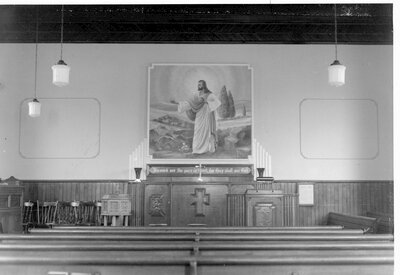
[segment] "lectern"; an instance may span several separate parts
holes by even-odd
[[[131,201],[128,194],[107,194],[102,197],[102,210],[101,215],[104,220],[104,226],[108,226],[107,225],[108,216],[111,216],[112,222],[111,226],[128,226],[128,219],[131,214]]]
[[[245,194],[246,212],[246,226],[253,226],[275,227],[290,226],[297,226],[297,216],[298,210],[297,196],[293,194],[286,194],[281,191],[283,190],[264,190],[248,189]]]

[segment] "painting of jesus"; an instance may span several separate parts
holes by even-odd
[[[149,130],[149,153],[153,159],[167,159],[171,160],[186,159],[247,159],[251,154],[252,120],[252,72],[248,65],[191,65],[157,64],[149,68],[149,118],[148,122]]]

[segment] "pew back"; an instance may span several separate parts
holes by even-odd
[[[255,229],[248,232],[242,229],[231,230],[223,229],[213,231],[209,228],[200,230],[195,228],[167,230],[153,229],[148,232],[139,230],[97,229],[92,230],[71,228],[66,230],[32,230],[30,234],[0,234],[0,273],[17,275],[29,273],[34,275],[51,274],[63,274],[56,271],[81,272],[91,275],[118,274],[187,274],[191,275],[206,274],[227,274],[234,275],[250,273],[257,274],[301,274],[313,275],[322,273],[332,275],[352,274],[356,273],[388,275],[393,273],[393,235],[389,234],[372,235],[364,234],[362,230],[299,230]]]
[[[165,241],[194,241],[198,240],[205,241],[293,241],[353,241],[362,240],[366,241],[370,240],[377,241],[393,241],[393,235],[389,234],[369,235],[347,234],[339,235],[299,235],[295,234],[285,235],[281,234],[261,235],[243,235],[239,234],[235,235],[217,234],[212,235],[190,234],[181,234],[177,235],[165,234],[142,234],[123,235],[117,234],[116,235],[110,234],[61,234],[41,235],[43,234],[33,235],[4,234],[0,236],[0,242],[13,241],[29,241],[34,242],[53,241],[57,242],[62,241],[79,241],[83,242],[98,241],[102,242],[107,241],[135,242],[142,241],[152,241],[156,242]]]
[[[214,235],[218,234],[235,235],[272,235],[276,234],[283,235],[340,235],[364,234],[361,229],[340,229],[342,230],[331,229],[321,230],[323,229],[313,230],[294,229],[290,230],[273,229],[261,230],[251,230],[249,231],[245,229],[231,230],[227,229],[223,230],[203,229],[199,230],[190,228],[186,229],[175,229],[166,230],[162,229],[152,230],[138,230],[134,228],[128,228],[123,230],[119,229],[112,229],[96,228],[92,230],[84,228],[54,228],[50,229],[42,228],[33,228],[28,231],[34,235],[41,234],[51,235],[56,234],[91,234],[130,235],[134,234],[137,235],[152,235],[156,234],[163,235],[198,234],[205,235]]]
[[[393,274],[393,255],[360,255],[352,253],[352,255],[322,255],[308,254],[300,255],[296,254],[272,256],[258,255],[227,255],[223,256],[207,255],[197,255],[185,256],[165,255],[161,257],[145,255],[126,256],[116,255],[92,255],[83,257],[79,254],[54,254],[44,256],[37,253],[31,255],[13,256],[0,256],[0,267],[4,274],[22,275],[27,273],[28,269],[30,275],[42,275],[52,271],[68,270],[77,272],[87,272],[91,274],[151,274],[162,274],[169,275],[186,274],[193,275],[220,274],[241,275],[251,272],[252,275],[264,274],[300,274],[305,275],[326,274],[331,275],[354,274],[373,275],[377,274],[384,275]]]
[[[328,215],[328,225],[341,225],[345,228],[362,229],[364,232],[369,233],[375,233],[376,231],[377,220],[378,219],[369,217],[361,216],[349,215],[340,213],[330,212]]]

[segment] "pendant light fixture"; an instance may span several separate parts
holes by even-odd
[[[329,79],[329,84],[337,87],[345,84],[345,73],[346,67],[339,62],[337,58],[337,22],[336,7],[336,3],[334,6],[335,32],[335,58],[334,62],[330,65],[328,69]]]
[[[61,12],[61,50],[60,59],[56,64],[52,66],[53,76],[53,84],[57,86],[61,87],[65,86],[69,84],[69,76],[70,68],[63,60],[63,35],[64,15],[64,5],[62,5]]]
[[[37,98],[36,93],[37,95],[37,67],[38,39],[38,12],[36,7],[36,38],[35,57],[35,79],[34,92],[34,96],[33,100],[28,103],[29,111],[29,116],[34,117],[39,117],[41,112],[41,105]]]

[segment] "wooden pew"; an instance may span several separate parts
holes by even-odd
[[[98,241],[103,242],[110,241],[127,243],[128,242],[149,242],[151,241],[157,243],[161,242],[180,241],[197,241],[222,242],[226,241],[233,242],[249,241],[258,242],[267,242],[276,241],[285,242],[308,241],[393,241],[393,235],[389,234],[370,235],[360,234],[352,234],[332,235],[326,234],[318,235],[278,234],[263,234],[257,235],[235,234],[218,234],[202,235],[198,233],[194,234],[180,234],[176,235],[170,234],[103,234],[60,234],[47,235],[43,234],[26,234],[22,235],[18,234],[4,234],[0,235],[0,242],[4,243],[16,242],[20,241],[39,242],[51,241],[58,242],[67,242],[71,241],[88,242]]]
[[[377,220],[378,219],[369,217],[361,216],[349,215],[340,213],[330,212],[328,215],[328,219],[327,224],[330,225],[341,225],[345,228],[361,229],[366,233],[376,233]]]
[[[329,243],[346,242],[393,242],[393,235],[389,234],[359,235],[294,235],[220,235],[205,235],[205,236],[193,234],[177,235],[124,235],[96,234],[92,235],[86,234],[64,234],[42,235],[20,235],[4,234],[0,236],[0,243],[7,244],[15,244],[19,243],[34,244],[47,244],[52,242],[62,244],[72,243],[89,244],[95,242],[103,244],[128,244],[137,245],[145,243],[150,244],[173,243],[177,245],[189,242],[213,243],[230,243],[234,245],[246,242],[250,244],[258,243],[262,244],[279,243],[283,244],[294,243],[302,243],[306,242],[310,243],[323,242]]]
[[[251,272],[251,274],[320,274],[337,275],[347,274],[380,275],[393,274],[393,255],[383,253],[368,255],[361,253],[335,253],[322,255],[318,253],[294,253],[264,256],[264,255],[198,255],[182,256],[169,253],[164,255],[157,254],[149,255],[132,255],[132,253],[118,254],[105,253],[95,254],[62,252],[58,253],[22,253],[14,254],[7,250],[7,254],[0,254],[0,267],[3,273],[16,275],[25,274],[35,275],[40,274],[46,274],[50,271],[65,270],[102,274],[188,274],[192,275],[203,274],[245,274]]]
[[[377,274],[384,275],[393,273],[393,234],[369,235],[360,234],[361,230],[355,230],[359,234],[329,234],[323,230],[318,234],[298,234],[298,230],[294,230],[290,234],[286,231],[273,230],[259,234],[240,232],[226,234],[222,230],[214,232],[204,231],[200,232],[180,230],[176,235],[155,230],[151,234],[140,232],[122,235],[120,230],[105,232],[96,230],[91,233],[77,233],[54,232],[50,234],[43,234],[36,232],[24,235],[8,234],[0,236],[0,270],[12,275],[27,274],[46,274],[50,271],[86,272],[88,274],[175,274],[243,274],[251,272],[253,274],[314,274],[319,271],[329,275],[350,274]]]
[[[99,238],[99,234],[95,234],[94,238],[90,238],[91,241],[82,242],[81,240],[77,240],[73,237],[65,242],[55,241],[51,238],[47,241],[45,236],[39,236],[42,238],[35,238],[35,235],[24,235],[14,243],[0,243],[0,256],[3,251],[13,251],[20,256],[26,256],[26,252],[39,253],[43,256],[47,256],[41,252],[51,253],[59,251],[64,252],[68,251],[79,252],[94,252],[98,256],[101,251],[105,251],[109,256],[111,251],[120,251],[121,253],[132,252],[139,252],[135,254],[131,253],[128,255],[145,255],[141,252],[146,252],[149,257],[160,257],[166,254],[174,253],[174,255],[185,256],[193,254],[223,256],[227,253],[230,255],[263,255],[266,257],[274,256],[283,254],[287,256],[291,254],[286,251],[295,251],[296,256],[303,255],[306,251],[320,255],[325,254],[329,257],[335,251],[353,251],[349,252],[349,256],[354,255],[354,251],[363,251],[363,255],[392,255],[393,249],[393,235],[386,239],[378,238],[374,235],[364,235],[362,240],[358,239],[351,241],[347,239],[332,242],[325,239],[312,242],[308,239],[304,241],[290,242],[283,242],[276,239],[266,242],[262,242],[258,241],[254,242],[245,240],[233,241],[226,240],[217,242],[204,240],[200,238],[194,240],[175,242],[177,241],[146,241],[147,239],[136,242],[115,242],[111,240],[104,241]],[[36,241],[32,242],[28,242],[33,237]],[[345,253],[338,253],[343,256]]]
[[[378,212],[367,212],[367,216],[369,217],[376,218],[377,220],[377,229],[376,233],[388,233],[393,234],[394,232],[394,219],[393,214]]]
[[[93,231],[99,230],[103,231],[107,230],[134,231],[158,231],[178,231],[180,230],[188,232],[196,231],[207,231],[212,230],[213,232],[226,231],[241,231],[252,232],[274,230],[286,231],[299,230],[307,231],[312,230],[342,230],[344,226],[338,225],[310,226],[279,227],[215,227],[203,227],[205,226],[197,227],[194,226],[190,227],[181,227],[159,226],[132,227],[115,227],[93,226],[75,226],[55,225],[51,228],[61,230],[73,230],[75,229]]]
[[[108,257],[125,258],[135,258],[146,257],[151,258],[153,257],[158,258],[166,256],[180,257],[199,256],[214,256],[218,257],[227,256],[264,256],[265,258],[274,257],[285,257],[308,256],[312,257],[316,256],[323,257],[321,256],[330,257],[335,256],[340,257],[359,256],[363,256],[367,257],[372,255],[376,256],[389,257],[393,257],[393,251],[388,249],[381,249],[365,250],[361,249],[355,250],[350,249],[342,250],[308,250],[298,249],[286,250],[282,249],[276,250],[237,250],[206,250],[193,252],[193,250],[127,250],[103,251],[85,250],[77,250],[71,251],[54,250],[49,246],[49,251],[35,251],[27,249],[25,250],[17,250],[0,251],[0,258],[5,257],[12,256],[16,258],[32,257],[39,253],[44,258],[50,258],[54,257],[62,259],[72,254],[76,257],[84,258],[87,257],[99,257],[104,258]]]
[[[108,242],[104,243],[93,242],[89,243],[74,242],[62,243],[49,242],[31,243],[22,242],[16,243],[0,243],[0,251],[72,251],[76,250],[83,251],[169,251],[177,251],[181,250],[202,252],[203,251],[234,251],[238,250],[255,251],[296,250],[393,250],[394,246],[394,242],[354,241],[350,242],[346,241],[336,242],[330,242],[322,241],[320,242],[307,242],[283,243],[279,242],[263,243],[251,243],[247,242],[235,243],[224,242],[220,243],[212,242],[202,242],[160,243],[156,244],[152,243],[144,243],[134,244],[130,243],[124,244]]]
[[[129,234],[142,235],[149,235],[153,234],[168,235],[194,234],[209,235],[221,234],[232,235],[271,235],[275,234],[284,235],[295,235],[293,234],[302,235],[333,235],[340,234],[338,235],[348,234],[363,234],[362,229],[343,229],[339,230],[333,229],[334,230],[329,229],[323,230],[324,229],[312,230],[295,229],[289,230],[274,229],[260,230],[254,230],[248,231],[244,229],[230,230],[227,229],[223,230],[203,229],[199,230],[192,228],[185,229],[165,230],[161,229],[155,230],[139,230],[127,228],[125,229],[112,229],[94,228],[94,230],[77,228],[54,228],[50,229],[42,228],[32,228],[28,232],[35,235],[40,234],[44,234],[48,235],[59,234],[115,234],[125,235]]]

